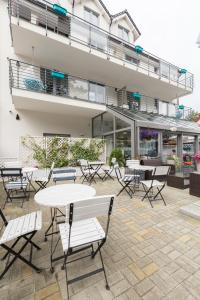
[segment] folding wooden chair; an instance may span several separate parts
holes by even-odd
[[[19,259],[31,267],[38,272],[42,271],[32,263],[32,257],[33,247],[40,251],[41,248],[35,244],[32,240],[38,230],[40,230],[42,226],[42,217],[40,211],[34,212],[12,220],[8,222],[1,209],[0,208],[0,217],[3,222],[3,228],[5,228],[4,232],[0,239],[0,246],[6,250],[6,252],[2,259],[3,260],[7,258],[7,262],[4,271],[0,275],[0,280],[5,275],[16,260]],[[30,255],[29,260],[22,255],[22,253],[29,244],[30,246]],[[15,249],[15,247],[21,239],[25,242]],[[14,240],[16,241],[10,246],[6,244]]]
[[[109,289],[109,287],[105,270],[102,256],[101,249],[106,242],[108,233],[114,198],[114,195],[107,196],[103,196],[95,197],[91,199],[80,201],[70,204],[68,209],[66,213],[67,219],[67,223],[61,224],[59,226],[61,240],[64,253],[64,262],[63,267],[66,273],[66,280],[68,297],[69,299],[69,294],[68,285],[101,272],[105,273],[104,274],[106,284],[106,288]],[[94,259],[97,253],[100,253],[101,267],[83,275],[76,277],[72,279],[68,279],[67,266],[68,264],[80,259],[91,256]],[[68,261],[69,257],[87,249],[91,249],[90,253],[74,260]],[[100,216],[107,216],[107,222],[105,232],[96,217]]]
[[[12,202],[15,199],[21,199],[22,203],[21,207],[23,207],[24,200],[29,198],[30,194],[28,190],[28,186],[29,182],[23,178],[22,168],[3,168],[0,170],[1,172],[1,177],[3,181],[3,185],[6,195],[6,199],[3,207],[4,209],[8,201]]]
[[[125,190],[130,197],[131,199],[135,191],[135,186],[139,177],[139,175],[131,174],[129,174],[122,176],[118,163],[116,163],[114,167],[117,178],[117,179],[119,183],[122,187],[122,188],[117,195],[118,196]]]
[[[145,194],[143,198],[142,199],[143,202],[146,197],[148,199],[152,208],[153,208],[152,202],[157,200],[161,200],[165,203],[163,204],[166,205],[166,203],[162,194],[163,193],[161,193],[164,188],[166,184],[167,176],[169,175],[170,171],[170,166],[159,166],[155,167],[152,177],[152,179],[150,180],[141,181],[141,183],[145,192]],[[164,177],[164,181],[162,181],[162,182],[156,179],[159,175],[160,176]],[[160,198],[157,197],[161,196],[160,197]],[[156,189],[156,193],[155,191]]]
[[[54,165],[55,165],[54,162],[53,162],[50,169],[49,174],[45,176],[39,177],[34,178],[34,180],[39,187],[39,190],[38,188],[37,192],[41,190],[42,189],[46,188],[51,179],[53,173]]]
[[[92,183],[92,181],[96,182],[94,178],[95,174],[96,174],[96,170],[93,169],[89,167],[88,162],[87,160],[81,159],[79,160],[80,168],[82,175],[81,177],[83,178],[82,183],[86,181],[87,182],[90,184]]]

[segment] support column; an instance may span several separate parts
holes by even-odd
[[[131,159],[135,159],[135,139],[136,135],[135,130],[135,120],[131,125]]]
[[[135,121],[135,140],[134,138],[135,142],[135,158],[138,158],[140,154],[140,127],[138,126],[137,125]]]
[[[164,132],[160,131],[158,137],[158,156],[162,157],[161,158],[162,160],[163,146],[163,133]]]
[[[194,147],[194,151],[195,155],[197,153],[199,153],[199,135],[195,135]]]
[[[181,160],[182,162],[183,156],[183,136],[182,134],[178,134],[177,137],[177,155]]]

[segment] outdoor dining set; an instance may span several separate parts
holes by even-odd
[[[162,194],[170,168],[169,166],[141,166],[138,160],[127,160],[125,169],[120,168],[116,158],[112,158],[111,162],[111,166],[106,166],[104,162],[100,161],[88,161],[84,159],[79,160],[80,183],[76,183],[77,177],[77,168],[55,168],[54,161],[49,170],[40,170],[35,167],[22,167],[13,162],[5,164],[0,170],[2,183],[5,191],[6,199],[3,207],[0,211],[0,218],[3,222],[4,231],[0,239],[0,246],[6,250],[2,260],[7,259],[7,262],[3,271],[0,275],[1,280],[15,261],[19,259],[34,269],[38,273],[42,270],[32,263],[32,259],[33,249],[41,250],[40,248],[33,240],[37,232],[42,229],[42,212],[38,211],[30,213],[12,220],[8,221],[4,214],[3,210],[10,201],[11,205],[15,200],[20,200],[22,208],[25,201],[29,201],[30,193],[35,193],[34,200],[39,206],[50,209],[50,217],[49,224],[44,234],[45,242],[50,236],[50,270],[54,273],[54,262],[62,260],[62,268],[66,273],[67,294],[69,295],[68,285],[103,271],[106,283],[106,288],[110,289],[105,271],[101,248],[106,243],[113,205],[116,197],[115,194],[96,196],[95,182],[99,181],[112,180],[116,178],[121,188],[118,193],[117,197],[125,191],[131,199],[137,191],[141,191],[142,186],[143,194],[142,201],[148,199],[153,208],[152,202],[161,199],[166,204]],[[69,280],[67,264],[78,259],[70,259],[71,256],[88,249],[88,255],[77,258],[80,259],[90,256],[93,260],[99,252],[101,267],[83,275],[70,279]],[[30,246],[30,256],[29,259],[21,255],[27,246]],[[105,229],[104,229],[97,218],[103,216],[107,218]],[[59,244],[62,244],[63,255],[57,256],[56,251]],[[146,171],[151,172],[151,179],[146,179],[144,175]],[[19,242],[23,242],[17,250],[16,246]],[[55,183],[48,187],[51,180]],[[66,181],[72,181],[67,184]]]

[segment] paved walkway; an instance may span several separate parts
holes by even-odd
[[[71,300],[102,300],[109,300],[113,299],[124,300],[153,300],[162,299],[185,300],[200,299],[200,222],[180,214],[179,208],[190,203],[196,202],[199,198],[189,196],[188,190],[183,191],[167,187],[164,192],[167,207],[160,201],[154,204],[153,210],[147,202],[141,202],[138,194],[132,200],[124,193],[116,199],[109,234],[109,238],[103,250],[103,255],[111,289],[107,291],[105,287],[103,275],[99,274],[74,284],[70,286]],[[65,273],[61,269],[61,263],[57,264],[53,276],[49,271],[49,242],[44,242],[44,233],[49,217],[49,210],[43,209],[44,228],[37,238],[43,249],[34,253],[34,262],[45,270],[39,275],[18,260],[11,270],[0,283],[0,299],[53,300],[66,299]],[[38,208],[32,199],[21,209],[17,204],[7,205],[5,213],[13,218]],[[117,181],[108,180],[107,182],[94,184],[98,195],[115,193],[120,189]],[[90,259],[75,263],[70,265],[70,272],[72,276],[92,270],[94,261]],[[99,264],[98,256],[95,260],[95,264]],[[0,261],[0,271],[4,265]],[[0,249],[0,256],[4,253]]]

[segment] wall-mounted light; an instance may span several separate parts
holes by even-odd
[[[16,114],[16,120],[20,120],[20,118],[19,114]]]

